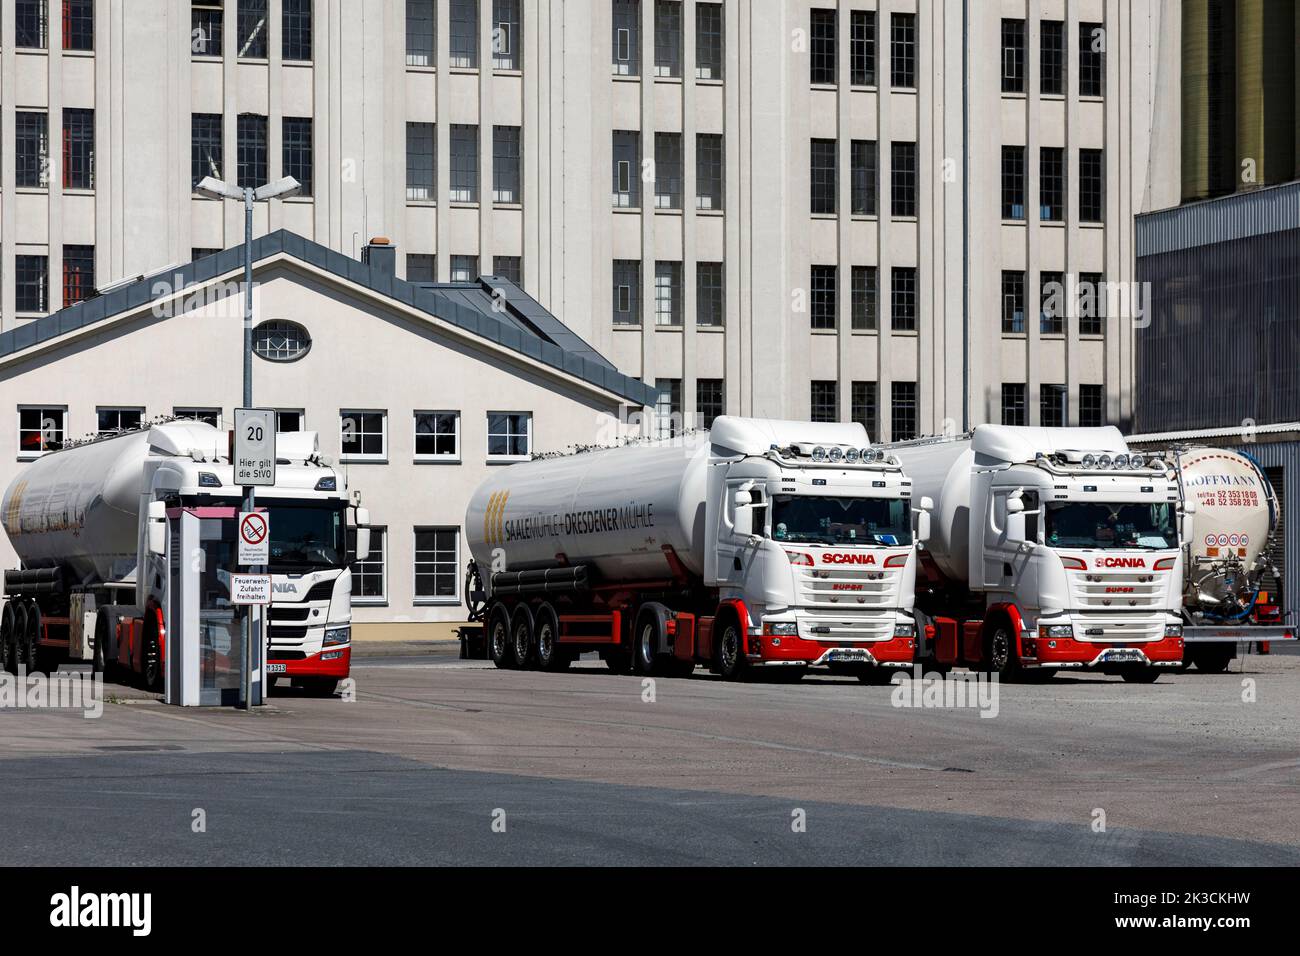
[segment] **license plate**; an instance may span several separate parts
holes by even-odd
[[[284,663],[268,663],[266,666],[266,672],[269,674],[282,674],[287,673],[287,665]]]
[[[828,655],[828,661],[840,663],[859,662],[867,662],[870,658],[868,652],[862,649],[841,649],[832,649]]]
[[[1103,653],[1103,661],[1114,663],[1123,662],[1139,662],[1144,660],[1145,656],[1141,651],[1133,649],[1110,649]]]

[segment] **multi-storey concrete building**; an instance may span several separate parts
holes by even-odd
[[[286,229],[354,257],[372,235],[390,236],[399,250],[399,275],[444,281],[493,272],[512,278],[626,372],[659,387],[664,409],[707,418],[720,411],[791,417],[859,417],[885,439],[986,420],[1069,423],[1124,419],[1132,412],[1132,310],[1121,295],[1104,318],[1071,308],[1077,285],[1133,279],[1133,214],[1177,202],[1180,170],[1160,150],[1178,142],[1180,6],[1167,0],[723,0],[5,0],[0,25],[2,308],[4,329],[77,300],[97,285],[140,275],[242,241],[241,210],[191,192],[202,174],[258,183],[291,173],[304,182],[304,195],[258,206],[257,233]]]

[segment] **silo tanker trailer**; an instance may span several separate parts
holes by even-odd
[[[564,669],[582,652],[596,651],[615,672],[683,674],[703,664],[730,680],[754,669],[793,679],[820,665],[871,683],[914,661],[915,629],[911,611],[916,556],[912,542],[909,479],[896,461],[870,447],[865,429],[856,424],[808,423],[720,417],[708,433],[539,460],[499,469],[477,489],[467,510],[466,527],[473,558],[466,592],[472,619],[485,621],[488,650],[498,666]]]

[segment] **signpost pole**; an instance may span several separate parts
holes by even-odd
[[[253,189],[246,187],[244,191],[245,217],[244,307],[243,324],[242,373],[242,405],[250,409],[253,403],[252,388],[252,348],[253,290],[252,280],[253,258],[253,219],[255,195]],[[243,705],[246,710],[252,710],[252,643],[260,637],[254,633],[254,607],[244,607],[243,665],[241,686]],[[249,484],[244,487],[243,511],[251,513],[254,509],[255,497],[253,485]],[[237,423],[236,449],[240,446]]]
[[[255,517],[255,486],[274,486],[277,458],[276,445],[276,414],[273,409],[236,408],[233,470],[235,484],[241,485],[244,491],[243,508],[239,524],[240,551],[238,564],[265,574],[269,567],[269,515]],[[253,672],[255,663],[254,642],[261,641],[265,623],[265,612],[255,612],[250,604],[243,611],[243,648],[241,673],[241,696],[244,709],[253,707]],[[261,535],[254,540],[245,537],[246,525],[261,529]]]

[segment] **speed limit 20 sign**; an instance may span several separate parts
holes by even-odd
[[[276,459],[276,411],[271,409],[237,408],[235,412],[234,465],[234,484],[241,486],[271,486],[275,485]]]

